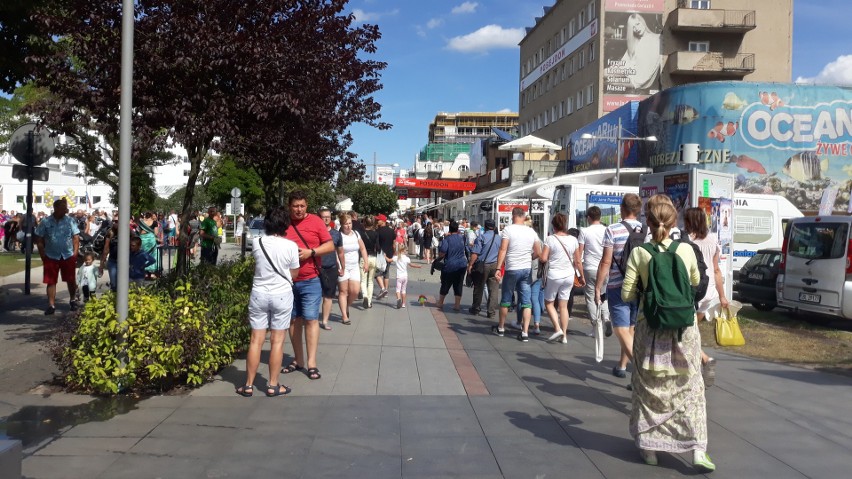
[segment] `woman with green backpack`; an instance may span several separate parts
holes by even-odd
[[[657,465],[657,452],[680,453],[692,451],[694,468],[702,472],[710,472],[716,469],[707,454],[707,421],[701,358],[701,338],[695,319],[693,286],[699,284],[700,274],[695,254],[691,246],[670,240],[669,235],[677,220],[677,211],[665,195],[654,195],[646,206],[646,218],[652,237],[651,241],[632,251],[628,260],[622,290],[622,299],[626,301],[641,300],[633,344],[634,368],[631,383],[633,392],[630,431],[636,442],[643,460],[650,465]]]

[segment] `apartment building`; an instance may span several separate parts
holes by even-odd
[[[673,86],[720,80],[737,80],[771,82],[790,82],[792,73],[792,0],[557,0],[552,6],[544,7],[544,13],[527,32],[520,44],[519,130],[521,135],[532,134],[567,147],[570,133],[633,100],[639,100]]]

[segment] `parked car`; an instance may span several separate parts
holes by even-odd
[[[845,319],[852,319],[852,216],[818,216],[794,219],[790,222],[784,242],[781,272],[777,281],[777,290],[778,306],[800,312],[830,316]]]
[[[770,311],[777,306],[776,293],[776,282],[780,269],[782,254],[782,250],[775,248],[759,249],[740,269],[738,280],[734,285],[734,291],[738,294],[738,298],[741,302],[750,303],[757,309],[761,311]]]
[[[246,235],[246,250],[252,250],[253,244],[255,238],[259,238],[265,235],[264,222],[263,218],[255,218],[250,221],[247,226]]]

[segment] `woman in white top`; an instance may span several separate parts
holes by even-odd
[[[359,259],[368,257],[365,245],[359,234],[352,229],[352,216],[346,213],[342,213],[338,217],[341,227],[342,244],[344,252],[344,264],[339,266],[342,271],[338,276],[339,287],[338,298],[341,311],[342,324],[350,326],[349,309],[350,304],[356,300],[361,287],[361,268],[367,274],[369,265],[366,260],[359,265]]]
[[[242,237],[244,230],[245,224],[245,220],[242,214],[237,217],[235,225],[235,231],[234,236],[235,234],[236,245],[239,246],[242,244]]]
[[[554,341],[562,337],[562,343],[567,343],[566,331],[568,326],[569,316],[568,304],[574,284],[575,275],[579,276],[582,283],[585,283],[582,268],[581,256],[577,239],[567,233],[567,218],[564,214],[560,213],[553,217],[551,224],[554,233],[545,240],[540,260],[542,264],[549,263],[544,290],[545,307],[556,331],[549,337],[548,341]],[[554,303],[559,300],[559,310],[558,314]]]
[[[286,232],[290,224],[289,207],[283,206],[268,210],[264,220],[265,236],[256,238],[252,253],[255,260],[255,270],[248,308],[251,330],[251,339],[247,359],[247,378],[244,386],[239,387],[235,393],[249,398],[253,393],[253,383],[260,361],[260,353],[266,338],[267,328],[271,333],[271,348],[269,358],[269,378],[267,382],[266,395],[271,397],[284,395],[290,392],[290,388],[282,385],[278,381],[283,355],[285,332],[289,329],[294,298],[293,289],[293,279],[299,274],[299,250],[297,244],[285,238]]]

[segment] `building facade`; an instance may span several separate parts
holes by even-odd
[[[557,0],[553,6],[544,8],[544,13],[528,31],[520,44],[519,130],[521,135],[532,134],[566,147],[572,132],[631,101],[640,100],[670,87],[692,83],[719,80],[736,80],[770,82],[790,82],[792,73],[792,0]]]

